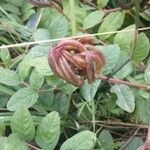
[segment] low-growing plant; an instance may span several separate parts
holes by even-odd
[[[150,127],[148,128],[150,113],[150,62],[149,23],[150,19],[149,12],[149,1],[145,0],[127,0],[123,1],[103,0],[47,0],[43,1],[39,0],[1,0],[0,3],[0,103],[0,141],[1,149],[8,150],[26,150],[30,149],[37,150],[116,150],[135,150],[139,149],[144,150],[149,149],[150,137]]]

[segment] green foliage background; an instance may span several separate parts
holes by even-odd
[[[58,41],[49,43],[30,45],[23,47],[19,47],[0,49],[0,141],[1,149],[6,150],[10,150],[14,149],[19,150],[37,149],[50,150],[56,149],[65,150],[112,150],[121,148],[127,150],[135,150],[142,145],[144,132],[142,130],[149,121],[150,111],[150,93],[123,85],[108,85],[98,80],[90,85],[86,82],[80,89],[74,86],[65,82],[53,74],[48,64],[47,58],[48,52]],[[56,39],[80,35],[87,33],[91,34],[130,30],[136,27],[144,28],[148,26],[150,19],[149,13],[145,6],[141,6],[142,2],[135,1],[141,8],[134,7],[129,9],[111,12],[107,11],[111,9],[120,7],[117,1],[109,0],[96,0],[98,1],[86,0],[81,1],[75,0],[63,0],[61,6],[65,15],[62,14],[54,8],[50,7],[42,8],[38,8],[30,4],[25,0],[0,0],[0,46],[26,42]],[[150,51],[149,30],[140,31],[136,38],[133,30],[132,31],[99,35],[95,37],[97,44],[97,48],[105,54],[107,63],[103,70],[103,75],[110,75],[127,61],[132,54],[132,59],[117,72],[113,77],[132,82],[150,85]],[[126,142],[137,128],[140,128],[138,136],[133,137],[129,143]],[[134,43],[135,37],[137,41]]]

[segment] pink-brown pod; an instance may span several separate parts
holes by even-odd
[[[81,42],[77,40],[67,40],[63,39],[65,40],[60,41],[56,47],[51,50],[50,51],[48,55],[48,61],[51,68],[54,73],[61,78],[72,84],[76,86],[80,86],[84,84],[84,79],[87,79],[89,83],[91,83],[95,80],[97,75],[101,73],[101,71],[105,64],[105,59],[104,55],[93,46],[88,43],[84,44]]]
[[[85,45],[86,44],[88,44],[93,45],[94,43],[94,39],[88,36],[88,33],[87,36],[83,37],[78,39],[79,42]]]

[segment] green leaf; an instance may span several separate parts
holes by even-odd
[[[143,122],[144,123],[148,123],[149,121],[150,111],[149,107],[150,109],[150,103],[149,99],[146,99],[138,95],[136,95],[135,99],[136,97],[136,113],[135,114],[137,119],[138,117],[138,120]]]
[[[22,79],[25,79],[29,76],[31,68],[30,61],[34,56],[34,55],[30,53],[28,54],[24,57],[24,58],[19,64],[17,69],[18,73]]]
[[[117,65],[115,66],[114,71],[115,71],[121,67],[123,64],[124,66],[116,73],[115,73],[114,77],[121,79],[125,78],[126,77],[131,73],[133,69],[132,68],[132,63],[129,61],[125,66],[124,63],[126,62],[130,59],[127,53],[128,52],[121,51],[120,54]]]
[[[52,22],[49,28],[50,36],[53,38],[61,38],[66,36],[68,32],[68,23],[67,19],[63,16],[59,16],[55,18]]]
[[[49,85],[56,88],[57,89],[61,90],[63,92],[68,95],[70,95],[78,88],[74,86],[73,85],[66,82],[61,79],[55,75],[51,75],[53,76],[48,76],[50,77],[46,78],[46,80],[48,84]]]
[[[104,12],[102,11],[93,11],[95,12],[91,12],[84,20],[83,23],[83,27],[84,29],[88,29],[93,27],[101,22],[101,21],[104,16]]]
[[[23,5],[24,0],[14,0],[8,1],[10,0],[5,0],[5,1],[14,5],[20,7]]]
[[[76,7],[75,12],[76,17],[76,21],[77,27],[81,27],[82,29],[83,25],[83,21],[87,16],[87,12],[86,8]]]
[[[145,74],[141,73],[136,75],[132,78],[133,77],[130,77],[131,81],[132,81],[140,83],[145,83],[144,79],[144,75]]]
[[[2,137],[0,138],[0,142],[1,150],[29,150],[29,149],[25,142],[16,136],[17,135],[12,134],[8,137]]]
[[[40,93],[38,101],[42,106],[43,107],[47,110],[50,110],[51,112],[51,106],[54,100],[54,92],[52,91],[48,91],[50,92],[46,92]]]
[[[16,86],[20,84],[21,80],[18,74],[15,72],[11,70],[2,68],[1,66],[0,68],[0,83],[1,83],[11,86]]]
[[[27,21],[31,16],[31,15],[35,14],[35,10],[34,9],[30,9],[29,11],[28,9],[28,13],[27,11],[24,15],[23,13],[23,19],[22,17],[23,21]]]
[[[113,68],[117,65],[120,53],[120,49],[117,44],[113,44],[115,45],[110,45],[101,47],[97,47],[105,56],[106,60],[106,64],[103,70],[103,73],[106,75],[110,73],[111,73],[112,69],[115,69]]]
[[[134,32],[135,25],[131,25],[127,27],[120,31],[123,31],[121,32],[116,34],[114,39],[114,43],[118,44],[121,50],[129,53],[128,54],[132,53],[131,52],[130,48],[131,50],[131,44],[133,40]],[[125,32],[127,31],[125,30],[133,30],[131,31]]]
[[[88,84],[88,82],[84,82],[86,83],[81,87],[80,92],[81,90],[81,94],[85,100],[89,102],[93,100],[95,95],[97,91],[101,81],[99,80],[97,80],[91,84]]]
[[[146,69],[145,70],[144,77],[147,84],[150,84],[150,61]]]
[[[62,144],[61,148],[59,149],[62,150],[90,150],[94,148],[96,140],[96,137],[94,133],[90,131],[86,130],[88,131],[83,131],[77,134],[70,138]]]
[[[0,52],[0,57],[2,60],[5,66],[8,66],[12,63],[10,53],[8,49],[1,49]]]
[[[97,0],[97,3],[98,7],[102,8],[106,6],[109,1],[110,0]]]
[[[43,28],[39,29],[38,29],[33,33],[33,37],[34,41],[38,41],[51,39],[50,38],[50,34],[48,30]]]
[[[10,96],[11,95],[5,95],[9,93],[3,94],[2,95],[0,91],[0,108],[1,108],[5,107],[7,103]],[[12,96],[14,94],[13,92]],[[7,89],[6,88],[6,90],[7,90]]]
[[[140,96],[148,100],[149,100],[150,96],[150,92],[141,90],[139,90],[138,93]]]
[[[19,90],[13,95],[11,96],[7,104],[7,109],[11,111],[14,111],[18,109],[16,108],[19,108],[22,104],[23,103],[27,108],[28,106],[28,108],[32,106],[37,102],[38,94],[37,92],[29,87],[24,87],[26,88],[23,88]]]
[[[18,135],[19,137],[23,139],[23,140],[30,141],[34,138],[35,130],[34,124],[30,113],[27,108],[23,103],[22,101],[22,105],[21,105],[18,107],[13,115],[11,122],[11,128],[13,132],[14,133]]]
[[[26,143],[24,142],[26,141],[24,141],[17,136],[18,135],[12,134],[10,136],[9,134],[8,140],[13,146],[15,150],[29,150],[29,149]]]
[[[12,4],[8,3],[6,4],[2,4],[1,7],[3,7],[4,10],[12,13],[12,14],[19,15],[20,13],[20,12],[19,8]]]
[[[53,75],[53,72],[52,72],[48,63],[47,57],[43,56],[44,57],[38,57],[31,60],[30,61],[30,65],[34,67],[35,67],[35,69],[39,74],[47,76]]]
[[[61,15],[57,10],[53,8],[49,9],[50,8],[44,8],[43,12],[42,13],[42,18],[41,16],[40,24],[39,24],[41,28],[45,28],[49,30],[50,28],[49,27],[51,23],[56,17]]]
[[[6,87],[5,85],[0,85],[0,92],[1,92],[8,95],[12,95],[16,92],[12,90],[11,91],[10,87]],[[6,99],[5,102],[7,102]],[[1,105],[0,104],[0,106],[1,106]],[[5,106],[5,105],[4,104],[4,106]]]
[[[149,11],[150,13],[149,9],[145,9],[145,10],[140,13],[139,13],[141,17],[147,21],[150,21]]]
[[[136,63],[140,63],[141,62],[148,56],[150,48],[150,45],[149,40],[145,34],[146,33],[141,33],[138,35],[137,42],[135,47],[134,56],[133,54],[133,59]]]
[[[104,130],[100,133],[100,134],[98,138],[99,141],[101,145],[101,148],[105,150],[113,150],[114,148],[114,142],[112,137],[110,133],[108,132],[110,131]]]
[[[31,53],[34,57],[32,59],[40,57],[45,57],[43,56],[47,57],[50,47],[50,45],[46,45],[44,44],[42,45],[37,45],[32,48],[31,47],[30,55]]]
[[[137,150],[142,146],[143,142],[142,138],[138,137],[134,137],[131,141],[126,147],[125,150]]]
[[[53,150],[55,147],[59,139],[60,131],[60,121],[59,114],[56,112],[52,112],[50,113],[42,119],[37,129],[36,136],[36,138],[35,139],[38,145],[45,150]]]
[[[0,58],[4,61],[8,59],[11,59],[11,57],[8,49],[1,49],[0,52]]]
[[[43,107],[47,110],[51,111],[55,111],[59,113],[61,117],[65,117],[68,113],[70,104],[70,97],[66,96],[64,93],[60,92],[59,92],[54,95],[54,92],[50,91],[52,92],[44,93],[40,94],[39,100],[38,100]]]
[[[65,83],[58,87],[58,89],[60,89],[63,93],[64,91],[64,94],[70,95],[78,88],[76,87],[71,84],[65,82]]]
[[[44,82],[44,76],[40,74],[34,69],[31,74],[30,77],[30,81],[29,79],[31,87],[35,89],[40,89],[42,86]]]
[[[0,121],[0,138],[5,132],[5,123],[2,121]]]
[[[24,3],[22,7],[21,6],[22,15],[22,19],[23,21],[27,21],[30,17],[32,15],[35,13],[35,10],[31,8],[35,7],[33,5],[28,3],[29,2],[24,1]]]
[[[53,102],[51,106],[51,110],[56,111],[62,116],[66,116],[69,110],[70,102],[70,100],[68,96],[67,97],[64,93],[60,93],[60,92],[56,94],[54,98]]]
[[[124,15],[125,16],[123,12],[113,12],[115,13],[111,13],[105,17],[103,22],[102,23],[99,28],[98,33],[110,32],[115,31],[121,27],[123,23],[124,19]],[[105,40],[111,36],[113,34],[107,34],[105,35],[99,35],[99,37],[101,40]]]
[[[135,107],[135,101],[134,94],[130,89],[128,86],[124,85],[114,85],[111,90],[111,92],[116,93],[117,95],[117,99],[116,104],[124,110],[130,113],[132,113],[134,111]]]
[[[15,147],[9,142],[7,137],[0,137],[0,145],[2,150],[12,150],[14,148],[15,150]]]

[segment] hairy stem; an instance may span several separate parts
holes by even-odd
[[[108,82],[118,84],[122,84],[127,85],[131,87],[136,88],[147,91],[150,91],[150,85],[143,85],[135,83],[130,82],[117,79],[111,78],[108,80]],[[103,75],[100,75],[96,78],[102,80],[107,80],[107,77]]]

